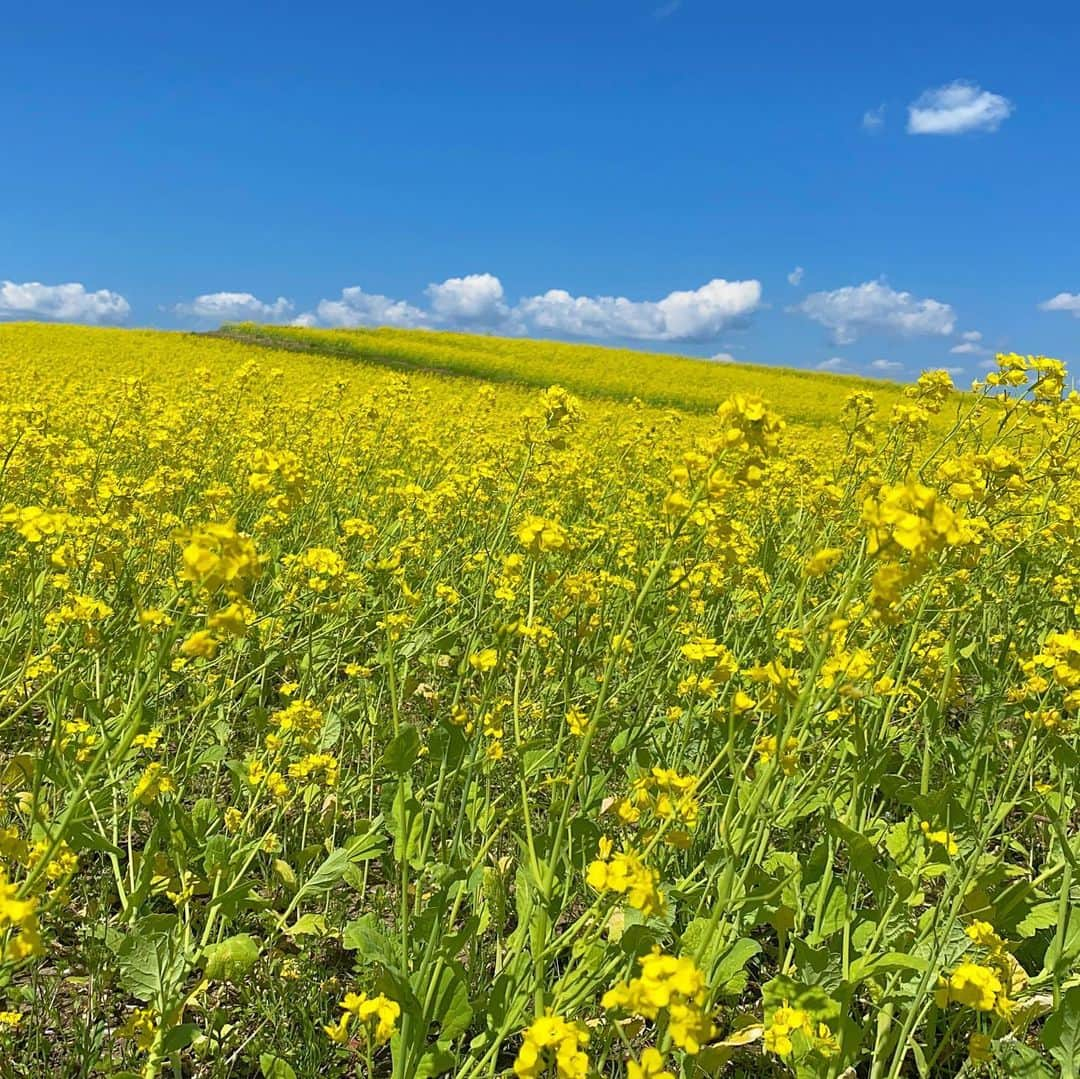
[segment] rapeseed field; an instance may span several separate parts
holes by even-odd
[[[0,327],[0,1071],[10,1076],[685,1078],[711,1076],[830,1077],[1075,1076],[1080,1048],[1080,756],[1080,401],[1054,359],[1004,354],[967,394],[933,371],[908,388],[552,345],[386,331],[340,333],[333,349],[311,330],[240,329],[264,341],[22,324]]]
[[[700,413],[714,413],[718,401],[738,391],[785,400],[790,420],[809,426],[833,427],[845,396],[857,388],[875,393],[879,404],[888,408],[903,400],[903,390],[897,383],[823,372],[729,363],[597,346],[494,336],[383,327],[333,330],[235,323],[222,328],[226,335],[325,354],[414,369],[428,369],[541,388],[557,383],[578,394],[595,395]]]

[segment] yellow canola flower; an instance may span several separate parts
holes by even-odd
[[[799,1030],[809,1038],[813,1035],[813,1028],[810,1017],[804,1010],[784,1005],[775,1009],[771,1021],[764,1031],[763,1043],[767,1052],[782,1057],[790,1056],[794,1050],[792,1035]]]
[[[949,857],[953,857],[959,852],[959,848],[952,833],[944,829],[934,830],[929,821],[923,820],[920,824],[920,829],[930,843],[942,848]]]
[[[178,538],[183,544],[181,578],[211,591],[221,588],[231,591],[237,591],[257,577],[262,569],[253,541],[247,536],[237,531],[234,520],[221,522],[209,522],[179,534]]]
[[[348,992],[339,1004],[342,1014],[336,1023],[323,1026],[330,1040],[343,1045],[348,1039],[353,1028],[358,1026],[377,1045],[385,1044],[394,1033],[401,1010],[398,1003],[381,994],[371,997],[364,993]]]
[[[589,1042],[588,1034],[580,1025],[569,1022],[557,1014],[550,1013],[536,1019],[523,1034],[523,1041],[513,1064],[513,1073],[521,1079],[536,1079],[543,1074],[549,1060],[553,1060],[558,1079],[585,1079],[589,1070],[588,1057],[583,1048]]]
[[[715,1028],[703,1010],[706,988],[704,975],[692,959],[665,954],[655,945],[651,953],[639,959],[639,975],[628,982],[619,983],[604,994],[600,1004],[607,1010],[622,1011],[655,1020],[662,1010],[668,1013],[668,1030],[675,1044],[690,1054],[697,1054],[701,1048],[715,1033]]]
[[[648,1047],[642,1051],[639,1062],[631,1060],[627,1065],[627,1079],[675,1079],[674,1073],[666,1069],[663,1055],[654,1047]]]
[[[566,531],[557,521],[530,514],[526,517],[517,530],[517,536],[520,543],[533,555],[560,550],[567,546],[568,539]]]
[[[941,977],[935,993],[935,1000],[938,1006],[943,1009],[952,1003],[960,1004],[978,1011],[1006,1010],[1008,1005],[1005,990],[997,973],[992,968],[972,963],[961,963],[948,977]]]
[[[612,853],[612,842],[606,838],[600,841],[599,858],[590,863],[586,875],[588,885],[600,892],[612,892],[625,896],[628,903],[648,917],[662,914],[666,906],[663,894],[659,887],[659,874],[645,865],[634,852]]]

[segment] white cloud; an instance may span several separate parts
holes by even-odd
[[[793,286],[798,286],[802,281],[804,274],[804,268],[801,266],[796,266],[792,272],[787,275],[788,282]]]
[[[884,124],[886,107],[883,103],[876,108],[865,111],[862,118],[862,126],[865,131],[872,133],[876,133],[880,131]]]
[[[543,294],[522,299],[513,311],[526,325],[537,330],[586,337],[676,341],[683,340],[708,340],[730,323],[744,317],[757,308],[761,295],[761,282],[715,279],[696,290],[672,292],[659,301],[633,301],[624,297],[575,297],[563,289],[552,289]]]
[[[835,371],[833,372],[847,371],[851,369],[849,362],[845,357],[835,356],[827,359],[817,364],[816,369],[824,371]]]
[[[293,303],[282,296],[272,303],[262,302],[250,292],[223,292],[199,295],[190,303],[176,305],[175,311],[180,316],[212,321],[250,321],[277,322],[287,317],[293,309]]]
[[[428,316],[424,311],[402,300],[395,300],[380,294],[369,294],[357,285],[342,290],[341,298],[334,300],[323,299],[318,304],[314,313],[306,312],[293,321],[295,325],[321,325],[335,327],[381,326],[412,327],[427,324]]]
[[[499,324],[506,319],[509,313],[504,297],[504,290],[499,278],[489,272],[449,278],[440,284],[430,284],[426,290],[434,316],[451,323],[471,323],[491,326]]]
[[[46,285],[39,282],[18,283],[0,280],[0,319],[44,319],[58,321],[93,323],[121,322],[127,319],[131,310],[129,303],[122,295],[106,289],[88,292],[81,283],[68,283],[56,285]]]
[[[500,279],[489,273],[477,273],[430,284],[425,291],[429,304],[425,308],[381,295],[365,293],[360,287],[345,288],[339,300],[321,300],[313,311],[303,312],[293,320],[293,325],[346,327],[367,325],[468,327],[514,333],[564,334],[570,336],[666,341],[697,341],[714,339],[723,328],[744,318],[759,306],[762,288],[758,280],[734,281],[715,279],[692,291],[674,291],[657,301],[635,301],[622,297],[575,296],[558,288],[508,304]]]
[[[956,318],[952,306],[932,299],[918,299],[908,292],[895,291],[881,280],[811,294],[793,309],[827,327],[837,344],[851,344],[864,332],[886,332],[902,336],[933,335],[948,335],[954,331]]]
[[[721,363],[737,363],[738,361],[736,357],[729,352],[718,352],[707,358],[712,362]]]
[[[909,134],[951,135],[974,131],[996,131],[1002,122],[1012,114],[1014,106],[1007,98],[981,89],[978,85],[958,80],[944,86],[926,91],[908,107],[908,121],[907,130]]]
[[[951,355],[989,355],[989,350],[980,344],[983,336],[980,331],[966,331],[961,334],[961,342],[949,349]]]
[[[884,359],[875,359],[869,365],[872,370],[883,372],[893,371],[901,369],[904,366],[901,363]]]
[[[1080,318],[1080,293],[1073,294],[1062,292],[1052,298],[1039,304],[1039,309],[1045,311],[1059,311],[1071,313],[1075,317]]]

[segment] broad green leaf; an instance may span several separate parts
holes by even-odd
[[[770,1021],[774,1010],[784,1004],[806,1011],[814,1021],[827,1021],[840,1015],[840,1005],[820,986],[805,985],[786,975],[777,975],[762,987],[762,997],[764,1005],[766,1022]]]
[[[233,845],[229,837],[222,835],[214,835],[207,841],[204,851],[203,860],[204,872],[208,879],[212,880],[217,873],[226,870],[229,864]]]
[[[406,861],[415,868],[422,868],[422,862],[419,856],[423,832],[423,818],[422,807],[412,795],[412,789],[407,777],[403,778],[390,792],[384,792],[383,809],[387,828],[394,839],[393,856],[398,863]]]
[[[1004,1067],[1003,1075],[1011,1079],[1058,1079],[1053,1068],[1049,1065],[1038,1051],[1018,1041],[1010,1040],[997,1042],[994,1047],[994,1060]]]
[[[830,819],[826,825],[828,831],[845,844],[852,865],[864,878],[876,897],[880,901],[886,897],[889,873],[887,859],[868,838],[836,819]]]
[[[194,1023],[185,1023],[174,1027],[168,1031],[163,1040],[163,1050],[167,1054],[181,1051],[191,1045],[200,1032],[198,1025]]]
[[[144,1002],[152,1002],[168,996],[183,975],[184,961],[177,937],[178,918],[174,915],[150,915],[140,920],[118,947],[117,954],[121,983],[126,990]]]
[[[473,1010],[468,998],[467,982],[463,968],[457,963],[448,963],[443,966],[432,996],[432,1020],[439,1025],[439,1039],[448,1043],[466,1031],[472,1019]],[[431,992],[422,975],[414,986],[419,997]]]
[[[350,922],[345,926],[342,944],[345,949],[356,952],[358,962],[367,963],[375,962],[388,966],[396,966],[400,959],[397,943],[388,936],[375,913],[368,913]]]
[[[396,774],[402,774],[408,771],[417,758],[421,743],[419,734],[415,728],[409,725],[405,725],[386,747],[381,758],[381,763],[384,768]]]
[[[1041,1037],[1043,1044],[1062,1068],[1062,1079],[1077,1079],[1080,1074],[1080,986],[1073,986],[1062,995],[1058,1009],[1049,1016],[1043,1026]]]
[[[325,915],[313,913],[306,913],[299,918],[291,925],[286,927],[282,930],[285,935],[292,937],[305,936],[325,936],[328,931]]]
[[[381,818],[372,823],[370,831],[353,835],[343,845],[348,852],[351,863],[357,863],[367,861],[379,856],[385,848],[384,838],[380,831],[376,830],[376,825],[381,824]]]
[[[204,976],[211,981],[239,982],[249,973],[259,959],[260,951],[259,944],[254,937],[246,933],[241,933],[230,937],[218,943],[207,945],[203,951]]]
[[[441,1041],[426,1051],[417,1064],[413,1074],[416,1079],[433,1079],[451,1070],[457,1062],[457,1056]]]
[[[1029,909],[1018,923],[1016,929],[1017,934],[1022,937],[1031,937],[1039,930],[1053,927],[1057,924],[1059,913],[1058,900],[1053,900],[1036,904]]]
[[[271,1053],[262,1053],[259,1058],[259,1063],[264,1079],[297,1079],[295,1071],[290,1064],[280,1057]]]
[[[719,994],[730,996],[736,996],[743,993],[750,977],[745,969],[747,963],[761,952],[761,945],[755,940],[748,938],[740,938],[721,953],[718,961],[712,970],[709,980]]]

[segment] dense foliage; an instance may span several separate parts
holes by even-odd
[[[1080,894],[1076,725],[1080,707],[1080,404],[1057,361],[1009,355],[968,395],[934,372],[906,390],[768,377],[772,406],[733,382],[707,415],[618,400],[599,364],[570,392],[387,369],[360,361],[184,335],[11,326],[0,329],[0,1059],[10,1075],[604,1077],[1074,1075],[1080,1050]]]

